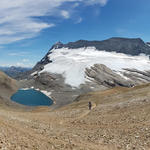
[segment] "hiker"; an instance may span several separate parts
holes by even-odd
[[[89,109],[90,111],[92,107],[92,103],[90,102],[88,103]]]

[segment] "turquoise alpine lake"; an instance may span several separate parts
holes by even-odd
[[[23,105],[32,106],[49,106],[53,104],[53,102],[49,97],[45,95],[41,92],[33,89],[23,90],[22,91],[21,89],[17,91],[11,98],[11,100],[15,102]]]

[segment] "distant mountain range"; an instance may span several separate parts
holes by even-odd
[[[24,73],[32,69],[30,68],[18,67],[14,66],[8,67],[4,67],[0,66],[0,70],[7,74],[9,76],[13,78],[17,78],[17,77],[22,75]]]

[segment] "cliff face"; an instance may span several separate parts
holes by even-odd
[[[150,48],[142,39],[138,38],[114,38],[116,37],[101,41],[93,41],[81,40],[74,42],[70,42],[67,44],[63,44],[59,42],[55,44],[52,48],[56,48],[56,49],[64,47],[67,48],[71,49],[75,49],[83,47],[94,47],[98,50],[104,50],[110,52],[114,51],[118,53],[122,53],[132,55],[139,55],[141,53],[148,54],[146,55],[150,54]]]

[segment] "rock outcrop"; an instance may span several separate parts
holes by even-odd
[[[90,68],[91,69],[86,68],[86,72],[85,70],[86,75],[92,79],[99,84],[102,85],[109,87],[122,86],[126,87],[130,87],[134,84],[133,83],[131,80],[127,80],[119,75],[119,74],[116,73],[106,66],[102,64],[95,64],[95,65]]]

